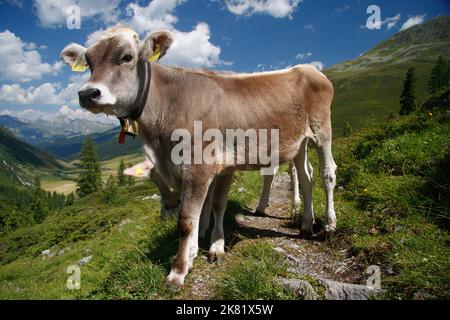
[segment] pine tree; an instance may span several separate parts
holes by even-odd
[[[33,197],[30,208],[33,215],[33,216],[35,223],[41,223],[44,219],[47,213],[42,201],[39,197],[35,196],[33,196]]]
[[[416,81],[415,72],[415,68],[409,68],[406,74],[406,78],[404,81],[403,91],[401,95],[400,102],[400,108],[399,115],[408,115],[416,109],[416,104],[415,85]]]
[[[350,123],[347,122],[345,127],[344,128],[343,135],[344,137],[348,137],[352,134],[353,130],[350,124]]]
[[[446,68],[446,76],[445,76],[447,81],[446,84],[447,88],[450,87],[450,60],[448,60],[446,64],[447,65]]]
[[[125,185],[127,181],[126,177],[123,172],[126,169],[125,164],[123,160],[121,160],[118,170],[117,178],[117,182],[119,186],[121,186]]]
[[[41,197],[43,195],[43,191],[41,187],[41,183],[40,178],[39,176],[35,176],[33,184],[33,188],[32,191],[33,195],[37,197]]]
[[[448,63],[441,57],[443,56],[439,56],[438,61],[437,59],[436,63],[431,72],[431,76],[428,84],[428,88],[431,95],[433,95],[439,92],[439,91],[447,86],[449,81],[449,76],[448,72],[449,68]]]
[[[117,199],[117,188],[116,181],[113,175],[109,176],[109,177],[103,190],[103,198],[104,202],[109,203],[114,203]]]
[[[93,142],[89,136],[85,139],[79,165],[81,171],[78,178],[77,183],[77,194],[80,198],[92,193],[100,189],[102,184],[101,177],[101,170],[95,146]]]
[[[130,186],[135,184],[135,181],[133,176],[127,176],[126,182],[128,186],[129,184]]]
[[[74,204],[75,200],[75,196],[73,192],[72,192],[66,197],[65,202],[64,206],[65,205],[66,206],[70,206]]]

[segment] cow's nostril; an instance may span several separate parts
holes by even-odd
[[[100,90],[98,89],[92,89],[91,96],[92,99],[94,99],[98,98],[101,94]]]
[[[91,89],[88,89],[82,90],[78,92],[79,98],[83,100],[88,100],[100,98],[101,92],[99,89],[95,88]]]

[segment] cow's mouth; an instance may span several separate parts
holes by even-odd
[[[81,107],[85,109],[90,112],[95,114],[102,113],[104,109],[104,106],[99,105],[95,104],[88,104],[84,102],[80,101],[79,102]]]

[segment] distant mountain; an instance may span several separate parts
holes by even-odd
[[[0,115],[0,125],[5,127],[9,129],[14,135],[27,142],[34,145],[41,143],[49,139],[54,139],[58,137],[53,134],[45,129],[37,128],[31,123],[23,121],[15,117],[8,115]],[[60,137],[64,136],[59,136]]]
[[[342,134],[346,122],[350,123],[354,129],[363,127],[372,119],[383,119],[392,114],[398,114],[400,97],[406,72],[409,67],[415,67],[417,79],[417,95],[419,104],[423,103],[428,97],[427,86],[432,67],[440,54],[445,58],[450,60],[450,16],[441,16],[398,33],[389,39],[379,44],[361,56],[353,60],[340,63],[324,71],[333,83],[335,90],[335,96],[332,109],[333,119],[333,128],[336,136]]]
[[[58,112],[52,113],[48,113],[31,109],[21,111],[5,110],[0,110],[0,124],[12,131],[15,135],[31,144],[36,145],[48,141],[65,137],[80,135],[92,134],[98,132],[103,132],[117,125],[116,120],[112,118],[100,117],[89,113],[80,109],[73,109],[63,106]]]
[[[0,126],[0,178],[26,185],[30,184],[33,178],[29,169],[58,170],[63,170],[68,168],[68,164],[61,161],[41,150],[20,140],[6,128]]]
[[[141,150],[141,146],[138,138],[126,137],[126,144],[118,144],[118,136],[120,131],[120,127],[116,127],[105,132],[92,134],[91,137],[96,144],[98,153],[100,160],[107,160],[118,156],[140,152]],[[73,160],[79,157],[86,135],[77,135],[79,136],[68,137],[55,139],[38,145],[39,147],[56,156],[68,161]]]

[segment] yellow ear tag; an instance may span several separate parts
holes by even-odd
[[[72,66],[72,71],[77,72],[84,72],[88,67],[88,65],[84,63],[79,59],[75,61],[75,62]]]
[[[156,62],[159,58],[161,53],[160,46],[161,45],[156,45],[156,47],[152,55],[149,59],[150,62]]]
[[[144,170],[140,167],[137,167],[135,173],[137,176],[140,176],[144,174]]]

